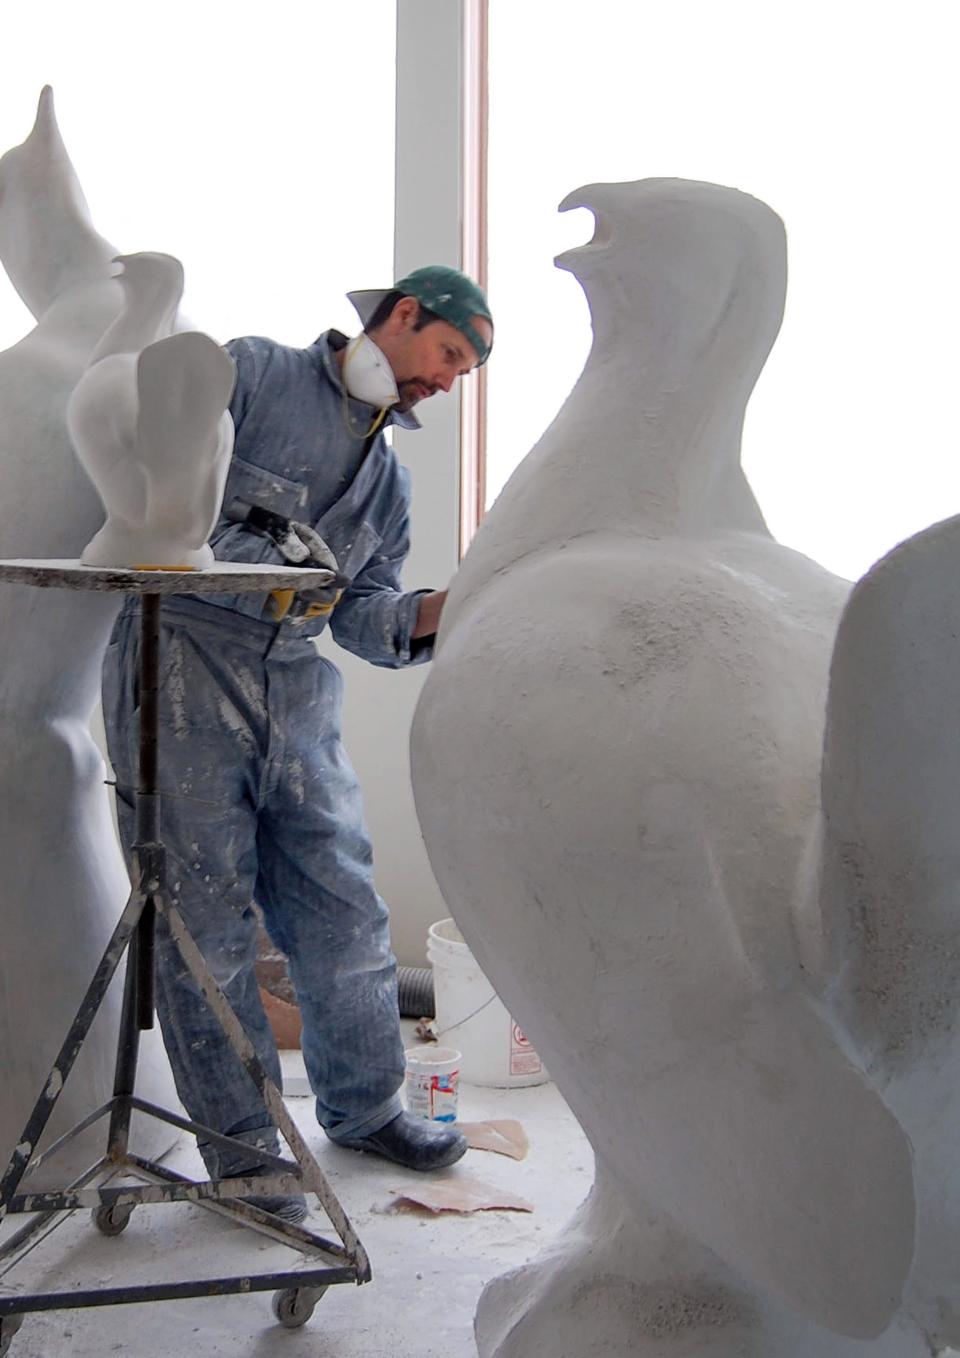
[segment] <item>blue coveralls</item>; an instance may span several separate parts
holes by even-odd
[[[160,712],[160,785],[170,893],[274,1082],[282,1082],[277,1052],[259,997],[254,969],[257,924],[251,902],[258,902],[272,940],[286,954],[303,1021],[302,1050],[320,1123],[334,1139],[368,1135],[399,1113],[404,1062],[386,906],[373,888],[371,852],[356,778],[340,740],[341,675],[311,641],[327,620],[276,623],[268,617],[268,595],[174,597],[163,605]],[[237,436],[223,505],[236,498],[311,524],[335,552],[341,572],[353,580],[329,620],[335,641],[373,664],[396,668],[430,659],[433,639],[410,641],[422,591],[400,592],[400,569],[408,551],[409,477],[380,433],[364,458],[365,437],[376,411],[345,396],[334,354],[345,338],[332,330],[307,349],[292,349],[255,337],[229,343],[239,373],[231,407]],[[231,1050],[161,924],[157,929],[157,1009],[181,1100],[195,1121],[273,1151],[277,1140],[255,1086]],[[138,604],[130,600],[121,613],[105,658],[103,704],[109,751],[115,768],[121,837],[129,853],[134,837],[133,798],[137,775]],[[282,563],[273,542],[222,516],[210,540],[218,559]],[[205,1161],[214,1175],[241,1174],[253,1164],[242,1152],[221,1153],[202,1142]],[[392,422],[418,428],[413,416],[395,415]]]

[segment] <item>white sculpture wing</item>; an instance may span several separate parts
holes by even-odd
[[[77,456],[95,486],[108,487],[112,507],[131,524],[143,526],[147,504],[147,485],[143,467],[132,456],[136,419],[135,358],[132,354],[113,354],[96,363],[82,375],[67,404],[67,423]]]
[[[952,518],[915,535],[881,560],[855,588],[840,623],[833,657],[823,769],[824,837],[821,906],[826,941],[825,969],[833,1002],[847,1023],[869,1067],[882,1080],[904,1075],[919,1061],[956,1065],[954,1032],[960,995],[960,829],[957,816],[960,776],[960,518]]]
[[[138,457],[148,474],[148,518],[154,526],[169,522],[181,532],[189,525],[194,530],[184,537],[204,542],[217,518],[228,464],[232,435],[232,425],[225,413],[235,381],[235,367],[229,355],[209,337],[195,331],[170,336],[146,347],[139,355],[137,366],[138,409],[136,442]]]
[[[821,977],[822,991],[868,1074],[911,1140],[916,1190],[916,1248],[910,1292],[910,1308],[955,1349],[960,1343],[960,1292],[955,1265],[960,1238],[960,1044],[956,1033],[960,990],[960,815],[960,746],[956,731],[960,670],[960,518],[952,518],[915,535],[878,563],[856,587],[841,618],[832,663],[822,776],[823,838],[818,921],[822,938]]]

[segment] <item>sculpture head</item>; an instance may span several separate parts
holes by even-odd
[[[39,318],[66,287],[101,270],[104,277],[111,249],[92,227],[86,200],[59,132],[54,109],[52,88],[45,86],[41,94],[35,124],[26,140],[0,157],[0,259],[12,283],[35,318]]]
[[[115,321],[104,333],[91,358],[91,364],[106,355],[124,352],[138,352],[148,344],[171,333],[175,329],[177,316],[184,285],[184,272],[180,261],[174,257],[160,252],[139,252],[134,254],[115,256],[111,268],[123,291],[123,309]]]
[[[566,196],[560,210],[586,206],[596,215],[593,240],[558,256],[555,264],[574,273],[583,286],[591,311],[595,337],[592,358],[627,349],[631,362],[657,375],[658,383],[683,383],[692,372],[703,378],[718,361],[749,392],[772,346],[782,320],[786,288],[786,241],[782,221],[767,205],[746,194],[716,185],[679,179],[649,179],[631,183],[587,185]]]
[[[113,272],[119,278],[125,295],[153,286],[160,286],[165,290],[176,291],[182,296],[184,280],[183,266],[175,257],[159,252],[143,251],[132,254],[115,256]]]

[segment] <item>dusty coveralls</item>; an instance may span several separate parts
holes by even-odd
[[[320,1123],[334,1139],[364,1136],[399,1114],[404,1062],[386,907],[372,885],[372,857],[357,780],[340,741],[342,678],[310,640],[327,624],[323,617],[299,624],[269,620],[267,595],[174,596],[163,603],[160,710],[160,785],[170,893],[274,1082],[281,1084],[279,1061],[255,980],[256,900],[274,943],[286,954],[303,1021],[303,1053]],[[336,554],[341,572],[353,580],[329,620],[335,641],[377,666],[399,667],[430,659],[433,639],[410,640],[423,591],[400,592],[400,569],[408,551],[409,478],[380,432],[364,458],[365,434],[377,412],[345,395],[333,354],[346,340],[333,330],[302,351],[253,337],[227,345],[239,369],[231,409],[237,437],[223,504],[238,498],[312,525]],[[277,1139],[254,1086],[228,1045],[161,923],[157,926],[157,1009],[180,1097],[194,1120],[272,1151]],[[137,777],[137,683],[139,604],[130,599],[121,613],[105,658],[103,704],[109,751],[116,773],[121,836],[128,851],[134,840],[133,796]],[[210,540],[217,559],[282,563],[272,541],[222,517]],[[252,1161],[200,1144],[212,1174],[244,1173]],[[398,413],[391,421],[416,429],[416,418]]]

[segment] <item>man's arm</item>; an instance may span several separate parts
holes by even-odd
[[[355,577],[333,612],[330,624],[332,635],[339,645],[375,665],[396,668],[424,662],[432,658],[434,636],[446,591],[423,590],[403,592],[400,581],[401,569],[409,550],[409,525],[408,500],[406,496],[386,531],[376,553]]]
[[[430,592],[421,596],[416,621],[410,635],[414,640],[434,636],[438,630],[440,619],[447,595],[447,590]]]

